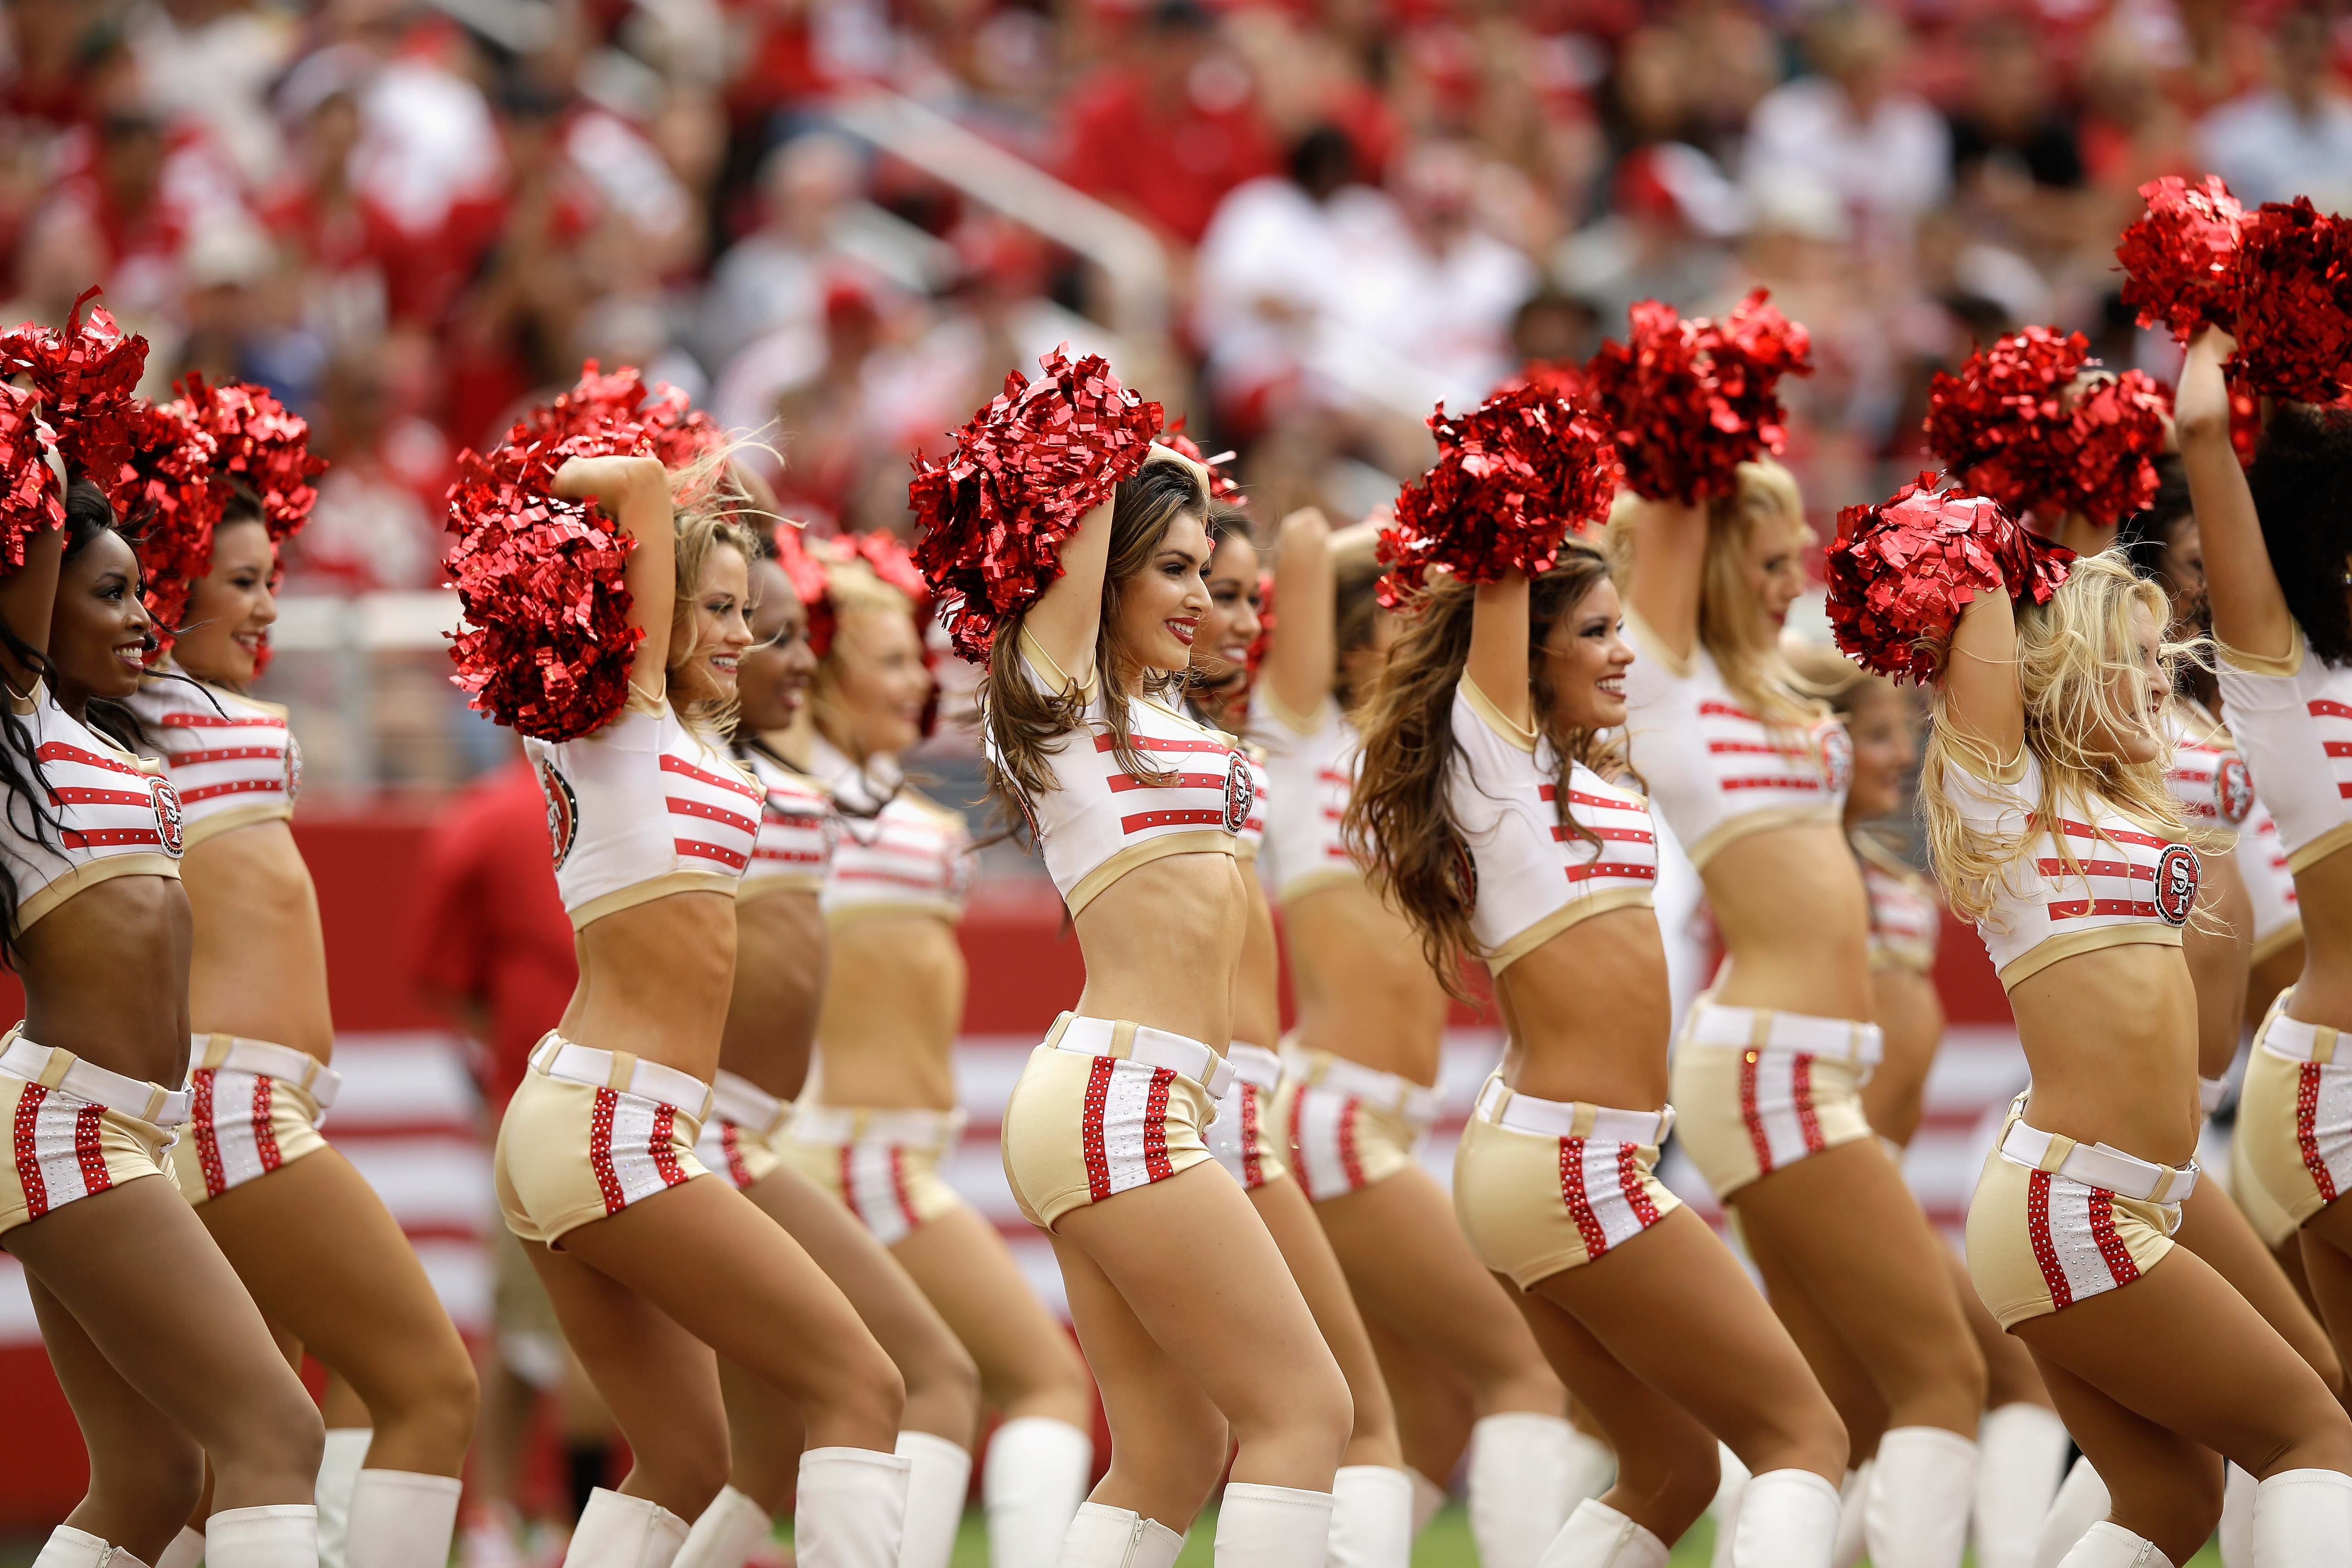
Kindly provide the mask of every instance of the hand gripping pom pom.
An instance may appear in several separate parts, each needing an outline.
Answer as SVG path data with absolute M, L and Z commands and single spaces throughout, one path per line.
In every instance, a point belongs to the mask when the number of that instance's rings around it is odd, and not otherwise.
M 38 415 L 38 401 L 33 394 L 0 382 L 0 576 L 23 567 L 28 542 L 38 534 L 63 528 L 65 519 L 59 487 L 47 458 L 55 443 L 54 434 Z
M 1785 448 L 1787 433 L 1776 387 L 1782 374 L 1810 375 L 1810 333 L 1769 305 L 1759 288 L 1721 321 L 1680 319 L 1671 307 L 1652 300 L 1633 306 L 1628 342 L 1605 342 L 1585 371 L 1594 401 L 1606 414 L 1629 486 L 1647 498 L 1693 503 L 1732 492 L 1738 463 Z
M 2164 176 L 2140 187 L 2139 194 L 2147 205 L 2146 213 L 2124 230 L 2115 253 L 2126 274 L 2120 297 L 2144 327 L 2163 323 L 2184 343 L 2204 323 L 2228 325 L 2235 312 L 2234 279 L 2244 213 L 2221 179 L 2214 175 L 2195 185 L 2179 176 Z
M 923 531 L 913 554 L 946 616 L 953 649 L 968 660 L 983 661 L 1000 625 L 1035 601 L 1060 574 L 1059 551 L 1089 510 L 1111 498 L 1118 485 L 1139 471 L 1164 421 L 1162 408 L 1123 387 L 1099 355 L 1072 362 L 1064 345 L 1041 359 L 1042 378 L 1033 384 L 1017 372 L 1008 374 L 1004 390 L 956 434 L 956 453 L 942 463 L 917 457 L 908 499 Z
M 2168 395 L 2158 384 L 2137 369 L 2080 385 L 2076 380 L 2092 361 L 2084 337 L 2034 325 L 1971 355 L 1956 374 L 1938 372 L 1932 380 L 1925 431 L 1930 445 L 1964 483 L 2015 513 L 2041 505 L 2081 513 L 2108 527 L 2151 501 L 2158 482 L 2153 458 L 2162 450 Z
M 149 346 L 143 337 L 124 335 L 107 309 L 95 305 L 85 319 L 81 309 L 101 291 L 94 286 L 77 298 L 62 332 L 26 323 L 0 335 L 0 377 L 27 376 L 43 405 L 43 417 L 56 433 L 56 447 L 71 471 L 98 484 L 112 499 L 131 454 L 128 426 L 135 409 L 135 389 L 144 371 Z
M 1398 494 L 1393 521 L 1381 531 L 1378 558 L 1388 569 L 1378 588 L 1381 604 L 1397 608 L 1420 589 L 1431 566 L 1442 566 L 1467 582 L 1492 583 L 1513 570 L 1533 577 L 1551 566 L 1568 531 L 1584 530 L 1604 516 L 1615 489 L 1607 458 L 1610 437 L 1601 421 L 1564 398 L 1534 384 L 1498 393 L 1458 421 L 1445 418 L 1442 407 L 1428 422 L 1441 449 L 1438 462 Z
M 2066 578 L 2073 552 L 2041 539 L 2017 523 L 1991 499 L 1958 491 L 1937 494 L 1935 476 L 1924 473 L 1881 505 L 1848 507 L 1839 514 L 1839 537 L 1826 550 L 1827 612 L 1838 646 L 1864 667 L 1898 680 L 1935 679 L 1952 628 L 1965 606 L 1979 594 L 2006 586 L 2012 599 L 2042 605 Z
M 2305 403 L 2331 403 L 2352 385 L 2352 222 L 2315 210 L 2307 196 L 2290 204 L 2267 204 L 2246 217 L 2239 268 L 2235 324 L 2238 350 L 2229 367 L 2255 392 Z

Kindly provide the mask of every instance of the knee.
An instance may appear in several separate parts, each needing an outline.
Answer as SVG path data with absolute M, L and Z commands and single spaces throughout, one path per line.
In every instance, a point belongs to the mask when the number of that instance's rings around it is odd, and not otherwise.
M 306 1494 L 314 1483 L 323 1449 L 324 1428 L 321 1415 L 289 1373 L 281 1390 L 259 1391 L 240 1404 L 242 1419 L 222 1437 L 219 1449 L 211 1456 L 215 1468 L 224 1478 L 233 1475 L 247 1479 L 272 1491 L 297 1482 Z
M 2210 1537 L 2220 1520 L 2223 1505 L 2224 1467 L 2219 1461 L 2189 1468 L 2171 1468 L 2134 1478 L 2107 1478 L 2115 1501 L 2113 1519 L 2152 1542 L 2175 1563 L 2188 1563 Z
M 632 1489 L 651 1498 L 688 1521 L 695 1520 L 730 1480 L 732 1458 L 726 1425 L 722 1422 L 696 1423 L 692 1429 L 667 1433 L 658 1444 L 633 1449 Z
M 1205 1505 L 1224 1470 L 1232 1448 L 1233 1430 L 1213 1407 L 1202 1405 L 1184 1411 L 1159 1410 L 1142 1413 L 1141 1431 L 1123 1422 L 1113 1421 L 1113 1468 L 1146 1472 L 1156 1482 L 1151 1490 L 1185 1502 L 1193 1514 Z
M 205 1473 L 204 1449 L 194 1441 L 174 1433 L 167 1438 L 158 1436 L 128 1453 L 110 1453 L 92 1448 L 89 1496 L 102 1506 L 108 1518 L 121 1521 L 125 1539 L 169 1543 L 190 1519 L 202 1499 Z
M 1291 1369 L 1285 1380 L 1263 1389 L 1265 1400 L 1256 1409 L 1234 1414 L 1234 1435 L 1243 1441 L 1274 1441 L 1318 1451 L 1328 1447 L 1336 1468 L 1356 1428 L 1354 1402 L 1335 1360 L 1327 1352 L 1307 1364 Z
M 976 1362 L 967 1350 L 950 1335 L 942 1335 L 938 1342 L 899 1363 L 906 1399 L 951 1401 L 977 1411 L 982 1398 L 982 1381 Z
M 846 1417 L 864 1423 L 877 1423 L 895 1432 L 903 1415 L 908 1394 L 908 1379 L 870 1337 L 861 1345 L 845 1347 L 841 1352 L 822 1358 L 822 1369 L 815 1386 L 810 1390 L 811 1401 L 837 1417 Z
M 1633 1452 L 1621 1451 L 1615 1489 L 1634 1504 L 1642 1516 L 1672 1527 L 1655 1531 L 1666 1540 L 1675 1539 L 1703 1514 L 1712 1502 L 1720 1486 L 1720 1467 L 1716 1446 L 1710 1441 L 1695 1440 Z
M 452 1343 L 446 1352 L 403 1369 L 386 1381 L 381 1397 L 367 1400 L 378 1430 L 396 1430 L 447 1450 L 453 1465 L 461 1462 L 470 1443 L 480 1404 L 480 1386 L 477 1372 L 459 1343 Z

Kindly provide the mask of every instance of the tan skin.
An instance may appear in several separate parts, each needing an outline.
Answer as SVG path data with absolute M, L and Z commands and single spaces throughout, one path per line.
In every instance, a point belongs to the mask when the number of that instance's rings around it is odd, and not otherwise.
M 1975 1438 L 1987 1373 L 1950 1287 L 1948 1251 L 1875 1139 L 1849 1142 L 1760 1177 L 1729 1195 L 1777 1308 L 1800 1296 L 1822 1318 L 1861 1366 L 1888 1426 L 1932 1426 Z M 1866 894 L 1840 822 L 1769 826 L 1731 840 L 1709 858 L 1700 874 L 1727 955 L 1714 996 L 1723 1005 L 1766 1008 L 1832 1018 L 1866 1018 L 1873 1004 L 1868 960 Z M 1630 605 L 1675 657 L 1688 657 L 1696 647 L 1707 519 L 1702 508 L 1646 503 L 1635 531 Z M 1775 629 L 1806 585 L 1801 519 L 1759 519 L 1742 563 L 1746 586 Z M 1841 1402 L 1860 1450 L 1876 1419 L 1871 1411 Z M 1824 1373 L 1832 1398 L 1841 1394 L 1840 1381 Z
M 89 1489 L 65 1522 L 152 1562 L 181 1531 L 212 1467 L 215 1509 L 310 1503 L 323 1436 L 318 1414 L 233 1269 L 169 1179 L 136 1179 L 68 1205 L 0 1235 L 0 1244 L 23 1265 L 50 1361 L 80 1426 L 91 1466 Z M 92 884 L 18 936 L 14 960 L 26 994 L 26 1037 L 133 1079 L 177 1086 L 188 1067 L 186 983 L 193 938 L 188 900 L 175 879 L 131 874 Z M 0 620 L 19 642 L 47 654 L 60 706 L 80 718 L 92 696 L 121 700 L 136 689 L 150 624 L 142 605 L 136 557 L 119 535 L 101 534 L 65 564 L 58 533 L 28 540 L 26 565 L 0 580 Z M 0 668 L 14 692 L 33 690 L 37 672 L 0 648 Z
M 1569 1396 L 1507 1294 L 1497 1292 L 1460 1232 L 1448 1194 L 1416 1163 L 1365 1188 L 1314 1205 L 1363 1312 L 1425 1351 L 1469 1386 L 1475 1417 L 1512 1411 L 1566 1416 Z M 1284 919 L 1301 1044 L 1427 1087 L 1437 1080 L 1446 1015 L 1446 997 L 1409 921 L 1359 879 L 1320 885 L 1284 902 Z M 1372 647 L 1341 652 L 1337 646 L 1332 533 L 1320 513 L 1307 508 L 1283 520 L 1275 566 L 1279 618 L 1262 675 L 1283 709 L 1298 715 L 1316 715 L 1347 676 L 1347 689 L 1360 700 L 1374 683 L 1396 629 L 1383 615 Z
M 394 1218 L 345 1157 L 330 1146 L 199 1205 L 196 1211 L 270 1321 L 319 1357 L 361 1400 L 373 1431 L 366 1468 L 453 1477 L 461 1474 L 478 1405 L 477 1378 L 464 1345 Z M 197 1035 L 219 1032 L 290 1046 L 327 1060 L 333 1040 L 316 890 L 286 819 L 247 823 L 190 845 L 181 872 L 195 921 L 189 1012 Z M 209 574 L 194 584 L 173 660 L 194 679 L 237 691 L 248 686 L 277 612 L 271 590 L 276 553 L 263 522 L 247 516 L 217 530 Z
M 1724 1246 L 1686 1207 L 1675 1209 L 1633 1241 L 1536 1283 L 1528 1293 L 1529 1320 L 1551 1363 L 1601 1424 L 1619 1456 L 1618 1479 L 1603 1501 L 1671 1543 L 1705 1510 L 1717 1489 L 1717 1437 L 1754 1473 L 1797 1468 L 1837 1484 L 1846 1465 L 1847 1443 L 1838 1413 L 1812 1378 L 1795 1345 Z M 1602 910 L 1568 927 L 1495 975 L 1495 994 L 1507 1033 L 1501 1074 L 1511 1089 L 1536 1098 L 1647 1111 L 1665 1106 L 1671 1007 L 1663 939 L 1648 908 Z M 1627 720 L 1622 680 L 1635 656 L 1622 636 L 1618 594 L 1604 578 L 1547 627 L 1538 648 L 1557 704 L 1548 718 L 1563 731 L 1621 728 Z M 1533 727 L 1528 579 L 1516 573 L 1477 589 L 1466 675 L 1510 722 Z
M 968 1447 L 974 1440 L 979 1415 L 979 1375 L 948 1326 L 867 1229 L 813 1181 L 780 1163 L 745 1194 L 786 1230 L 843 1291 L 905 1379 L 907 1396 L 901 1429 L 932 1434 Z M 815 893 L 782 888 L 737 901 L 739 965 L 719 1064 L 782 1099 L 794 1098 L 806 1076 L 819 1001 L 825 980 L 824 925 Z M 807 614 L 782 570 L 770 560 L 751 568 L 752 642 L 737 665 L 738 727 L 774 745 L 799 720 L 816 661 L 807 637 Z M 723 1358 L 719 1367 L 731 1438 L 730 1484 L 772 1514 L 791 1496 L 804 1437 L 799 1409 L 745 1369 Z
M 559 1248 L 525 1243 L 567 1337 L 631 1443 L 635 1464 L 621 1489 L 692 1520 L 730 1477 L 729 1431 L 715 1355 L 723 1355 L 800 1409 L 809 1445 L 891 1451 L 906 1399 L 902 1377 L 845 1297 L 794 1239 L 722 1176 L 702 1176 L 563 1234 Z M 736 964 L 736 912 L 732 897 L 698 890 L 668 895 L 604 916 L 577 934 L 581 980 L 559 1028 L 565 1038 L 595 1048 L 630 1051 L 708 1082 L 718 1066 Z M 556 475 L 556 494 L 596 500 L 636 542 L 625 570 L 635 621 L 647 632 L 628 676 L 635 689 L 683 706 L 733 694 L 740 658 L 751 647 L 749 564 L 730 546 L 712 549 L 681 626 L 664 612 L 677 601 L 668 476 L 654 458 L 572 458 Z
M 2203 1543 L 2220 1512 L 2222 1455 L 2260 1479 L 2298 1467 L 2352 1471 L 2352 1422 L 2312 1366 L 2205 1260 L 2185 1247 L 2173 1248 L 2132 1284 L 2018 1323 L 2011 1331 L 2032 1350 L 2062 1418 L 2114 1496 L 2113 1519 L 2182 1563 Z M 2137 944 L 2101 948 L 2063 958 L 2021 982 L 2009 994 L 2033 1080 L 2024 1116 L 2032 1126 L 2179 1168 L 2192 1158 L 2200 1130 L 2198 997 L 2184 954 L 2169 946 Z M 1947 665 L 1945 718 L 1958 740 L 1991 758 L 2019 757 L 2026 742 L 2012 613 L 2006 594 L 1981 594 L 1963 613 Z M 2112 754 L 2132 762 L 2156 761 L 2170 752 L 2161 721 L 2170 687 L 2158 658 L 2158 630 L 2144 607 L 2136 613 L 2135 646 L 2105 652 L 2119 669 L 2112 703 L 2138 719 L 2129 729 L 2091 737 Z
M 1207 1499 L 1235 1445 L 1234 1480 L 1328 1492 L 1352 1429 L 1348 1385 L 1275 1242 L 1237 1185 L 1212 1161 L 1172 1177 L 1065 1214 L 1052 1236 L 1081 1344 L 1100 1387 L 1114 1445 L 1109 1471 L 1091 1495 L 1097 1503 L 1131 1510 L 1181 1532 Z M 1094 899 L 1073 921 L 1087 977 L 1076 1011 L 1087 1016 L 1129 1020 L 1220 1047 L 1233 1037 L 1234 981 L 1250 920 L 1245 873 L 1229 854 L 1173 854 L 1134 868 Z M 1064 574 L 1024 616 L 1024 629 L 1055 664 L 1078 680 L 1118 679 L 1139 698 L 1145 672 L 1183 669 L 1209 604 L 1202 574 L 1212 554 L 1198 514 L 1180 514 L 1140 574 L 1117 583 L 1112 631 L 1124 668 L 1093 670 L 1113 518 L 1108 503 L 1091 511 L 1061 552 Z

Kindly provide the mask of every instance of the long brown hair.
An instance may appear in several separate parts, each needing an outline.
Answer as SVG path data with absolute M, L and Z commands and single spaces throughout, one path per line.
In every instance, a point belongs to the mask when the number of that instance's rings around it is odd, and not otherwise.
M 1475 591 L 1469 584 L 1444 576 L 1420 595 L 1361 716 L 1360 773 L 1342 826 L 1349 847 L 1373 884 L 1394 901 L 1419 931 L 1427 959 L 1449 993 L 1462 998 L 1458 967 L 1464 953 L 1480 954 L 1470 925 L 1475 893 L 1467 846 L 1451 815 L 1447 795 L 1449 773 L 1459 748 L 1452 731 L 1453 702 L 1470 647 Z M 1622 747 L 1591 731 L 1561 729 L 1545 663 L 1549 631 L 1611 574 L 1606 558 L 1588 545 L 1571 540 L 1552 568 L 1530 581 L 1528 683 L 1534 723 L 1556 749 L 1563 787 L 1569 764 L 1579 762 L 1604 775 L 1623 773 Z M 1558 790 L 1559 822 L 1578 837 L 1592 838 L 1570 815 L 1566 787 Z
M 1197 471 L 1181 461 L 1151 460 L 1115 490 L 1108 556 L 1103 583 L 1094 665 L 1114 754 L 1123 771 L 1154 784 L 1167 783 L 1168 774 L 1144 759 L 1132 746 L 1127 684 L 1144 673 L 1141 662 L 1117 637 L 1118 605 L 1122 585 L 1146 571 L 1170 529 L 1181 516 L 1205 517 L 1211 499 Z M 1055 787 L 1051 759 L 1072 732 L 1085 728 L 1088 696 L 1071 689 L 1045 691 L 1024 663 L 1023 616 L 998 627 L 977 697 L 989 745 L 989 791 L 1003 809 L 1006 823 L 1035 823 L 1030 802 Z M 1171 671 L 1159 684 L 1181 682 L 1183 671 Z
M 1332 696 L 1341 714 L 1351 714 L 1364 694 L 1354 690 L 1348 678 L 1346 656 L 1373 647 L 1384 611 L 1378 602 L 1377 588 L 1384 569 L 1377 560 L 1375 541 L 1366 538 L 1334 552 L 1332 561 L 1335 604 L 1334 639 L 1335 668 Z

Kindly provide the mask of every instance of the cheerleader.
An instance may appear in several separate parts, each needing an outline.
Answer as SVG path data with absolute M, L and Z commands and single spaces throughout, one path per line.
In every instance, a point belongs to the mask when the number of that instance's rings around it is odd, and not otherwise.
M 830 632 L 814 674 L 805 722 L 778 745 L 832 796 L 839 830 L 822 899 L 833 973 L 817 1023 L 815 1085 L 795 1108 L 778 1147 L 800 1173 L 845 1205 L 914 1281 L 978 1365 L 982 1399 L 1001 1415 L 982 1482 L 997 1568 L 1050 1568 L 1086 1491 L 1092 1461 L 1093 1386 L 1074 1345 L 1039 1300 L 993 1225 L 957 1194 L 940 1172 L 963 1129 L 952 1060 L 964 1010 L 965 963 L 955 932 L 971 881 L 972 850 L 961 815 L 940 806 L 907 783 L 898 756 L 920 739 L 935 691 L 913 600 L 877 575 L 865 554 L 819 562 Z M 919 1481 L 936 1468 L 940 1552 L 950 1549 L 967 1489 L 969 1452 L 958 1472 L 940 1438 L 908 1433 Z M 862 545 L 897 569 L 905 553 L 877 538 Z M 977 1433 L 969 1424 L 959 1437 L 967 1451 Z
M 1280 1058 L 1262 1042 L 1279 1038 L 1279 953 L 1268 900 L 1255 869 L 1265 832 L 1269 792 L 1260 758 L 1245 748 L 1253 782 L 1253 808 L 1236 837 L 1236 853 L 1252 873 L 1244 877 L 1251 910 L 1236 991 L 1232 1060 L 1235 1081 L 1221 1101 L 1206 1142 L 1244 1189 L 1281 1250 L 1349 1384 L 1355 1422 L 1335 1481 L 1330 1568 L 1405 1568 L 1432 1484 L 1405 1467 L 1383 1372 L 1336 1256 L 1308 1202 L 1280 1160 L 1273 1120 L 1273 1100 L 1280 1079 Z M 1210 606 L 1193 643 L 1192 710 L 1205 722 L 1230 734 L 1245 724 L 1249 694 L 1249 649 L 1264 631 L 1261 572 L 1246 511 L 1222 501 L 1210 509 L 1209 531 L 1213 552 L 1205 579 Z
M 748 568 L 757 543 L 700 485 L 696 503 L 673 513 L 670 474 L 652 457 L 569 458 L 552 478 L 556 498 L 595 500 L 634 543 L 625 561 L 630 630 L 643 636 L 628 668 L 626 705 L 593 731 L 562 742 L 526 739 L 550 802 L 559 889 L 575 927 L 582 978 L 559 1027 L 540 1043 L 501 1125 L 493 1166 L 503 1216 L 540 1273 L 564 1331 L 630 1443 L 635 1464 L 622 1490 L 594 1489 L 565 1558 L 575 1568 L 668 1568 L 697 1518 L 728 1481 L 727 1426 L 713 1351 L 798 1405 L 811 1446 L 799 1459 L 796 1512 L 798 1555 L 822 1568 L 894 1568 L 898 1557 L 908 1462 L 892 1453 L 904 1400 L 902 1379 L 847 1300 L 769 1216 L 701 1166 L 692 1150 L 708 1114 L 736 965 L 736 887 L 755 844 L 762 794 L 709 735 L 735 700 L 737 660 L 750 645 Z
M 900 1563 L 904 1568 L 945 1568 L 962 1509 L 979 1409 L 978 1373 L 945 1322 L 876 1238 L 822 1188 L 786 1163 L 781 1144 L 794 1099 L 807 1077 L 828 952 L 818 901 L 839 831 L 825 788 L 783 759 L 816 662 L 809 643 L 809 611 L 772 553 L 751 565 L 752 645 L 739 658 L 733 753 L 763 791 L 760 825 L 736 903 L 738 961 L 709 1118 L 696 1153 L 784 1227 L 847 1298 L 905 1378 L 907 1397 L 895 1451 L 910 1462 Z M 729 1484 L 698 1519 L 672 1568 L 740 1568 L 790 1498 L 803 1446 L 802 1417 L 788 1400 L 730 1359 L 719 1367 L 728 1414 L 732 1461 Z M 779 539 L 803 571 L 813 571 L 789 531 Z
M 185 605 L 169 651 L 130 701 L 148 743 L 159 752 L 184 808 L 182 877 L 194 917 L 190 981 L 192 1125 L 172 1149 L 178 1184 L 268 1320 L 342 1380 L 366 1408 L 368 1425 L 330 1430 L 319 1482 L 322 1549 L 354 1568 L 439 1568 L 447 1559 L 478 1394 L 470 1357 L 400 1226 L 365 1179 L 317 1131 L 340 1089 L 317 894 L 290 828 L 301 759 L 284 709 L 246 694 L 266 657 L 278 569 L 275 530 L 252 492 L 238 488 L 209 531 L 187 511 L 149 521 L 141 546 L 159 570 L 150 590 Z M 205 1551 L 199 1520 L 175 1551 L 189 1564 Z M 175 584 L 165 563 L 184 560 L 194 574 Z
M 1398 625 L 1373 599 L 1378 574 L 1369 530 L 1333 537 L 1320 513 L 1307 509 L 1283 520 L 1274 567 L 1278 622 L 1251 697 L 1250 734 L 1265 747 L 1270 790 L 1265 835 L 1297 1010 L 1297 1026 L 1283 1045 L 1283 1080 L 1273 1108 L 1276 1135 L 1342 1266 L 1362 1312 L 1465 1382 L 1475 1401 L 1468 1477 L 1472 1529 L 1486 1568 L 1531 1568 L 1576 1498 L 1563 1496 L 1570 1468 L 1599 1446 L 1567 1422 L 1567 1395 L 1527 1327 L 1464 1242 L 1443 1192 L 1413 1153 L 1434 1115 L 1447 999 L 1404 916 L 1367 887 L 1339 830 L 1356 763 L 1355 713 L 1369 698 Z
M 1793 687 L 1777 640 L 1789 606 L 1807 586 L 1801 558 L 1811 539 L 1794 479 L 1778 463 L 1741 463 L 1734 492 L 1703 508 L 1621 497 L 1609 531 L 1626 597 L 1628 638 L 1640 654 L 1626 680 L 1631 762 L 1700 874 L 1727 955 L 1714 985 L 1691 1006 L 1675 1054 L 1673 1091 L 1682 1147 L 1737 1218 L 1775 1304 L 1816 1311 L 1864 1373 L 1868 1405 L 1840 1407 L 1858 1442 L 1883 1420 L 1863 1510 L 1869 1555 L 1882 1568 L 1957 1568 L 1966 1538 L 1986 1373 L 1953 1293 L 1942 1245 L 1871 1131 L 1859 1091 L 1883 1055 L 1884 1031 L 1873 1022 L 1866 892 L 1840 816 L 1852 759 L 1843 729 Z M 1834 1399 L 1851 1380 L 1826 1379 Z
M 68 490 L 64 530 L 25 513 L 18 486 L 5 523 L 23 549 L 23 564 L 0 580 L 0 664 L 11 698 L 0 726 L 0 781 L 10 796 L 0 835 L 1 946 L 26 991 L 26 1019 L 0 1040 L 0 1108 L 15 1130 L 14 1158 L 0 1173 L 0 1244 L 23 1266 L 49 1360 L 83 1433 L 91 1470 L 89 1490 L 38 1554 L 39 1568 L 90 1568 L 161 1557 L 198 1503 L 209 1461 L 213 1479 L 206 1552 L 215 1568 L 310 1568 L 318 1554 L 313 1486 L 323 1440 L 319 1415 L 227 1261 L 174 1187 L 165 1151 L 189 1117 L 188 1075 L 191 913 L 180 882 L 181 805 L 162 767 L 132 754 L 138 727 L 122 704 L 137 692 L 153 626 L 142 605 L 138 562 L 102 493 L 79 479 Z M 0 387 L 13 412 L 29 420 L 28 398 Z

